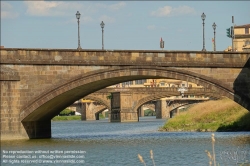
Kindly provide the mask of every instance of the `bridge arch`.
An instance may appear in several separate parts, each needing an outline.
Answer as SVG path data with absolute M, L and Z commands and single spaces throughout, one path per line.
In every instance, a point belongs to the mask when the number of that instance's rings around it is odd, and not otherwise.
M 85 99 L 92 100 L 96 102 L 98 102 L 103 105 L 108 109 L 110 110 L 111 106 L 110 108 L 110 103 L 109 103 L 101 98 L 95 96 L 90 94 L 91 95 L 89 95 L 83 98 Z
M 101 109 L 95 113 L 96 120 L 99 120 L 99 114 L 106 110 L 107 108 L 106 107 Z
M 174 117 L 173 116 L 174 110 L 175 112 L 178 108 L 189 105 L 198 104 L 196 103 L 186 103 L 182 105 L 180 105 L 177 107 L 176 107 L 169 111 L 170 115 L 170 118 Z
M 149 66 L 151 67 L 135 66 L 126 66 L 124 67 L 111 67 L 107 69 L 98 70 L 82 74 L 72 79 L 66 81 L 55 87 L 55 86 L 38 96 L 27 104 L 21 111 L 20 115 L 20 119 L 22 122 L 33 121 L 44 121 L 50 119 L 59 113 L 63 109 L 70 105 L 75 101 L 89 94 L 106 87 L 112 85 L 122 82 L 139 79 L 160 78 L 167 78 L 172 79 L 183 80 L 201 85 L 206 88 L 212 89 L 213 91 L 234 100 L 234 90 L 222 82 L 206 76 L 195 73 L 174 68 L 166 67 L 157 67 Z
M 151 95 L 144 98 L 143 98 L 136 103 L 138 104 L 134 107 L 134 111 L 137 111 L 140 107 L 146 103 L 151 101 L 153 100 L 157 100 L 162 98 L 174 96 L 178 96 L 179 94 L 179 92 L 177 92 L 177 88 L 176 87 L 176 92 L 173 92 L 166 94 Z M 196 95 L 205 95 L 213 98 L 214 99 L 218 99 L 220 98 L 219 94 L 214 93 L 198 92 L 200 93 L 196 93 Z M 175 100 L 174 98 L 173 100 Z

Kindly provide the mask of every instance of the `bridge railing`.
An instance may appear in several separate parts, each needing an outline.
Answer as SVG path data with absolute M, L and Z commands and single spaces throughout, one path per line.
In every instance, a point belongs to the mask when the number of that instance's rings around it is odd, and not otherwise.
M 178 88 L 176 87 L 149 87 L 151 88 L 147 87 L 139 87 L 141 88 L 135 87 L 132 87 L 128 88 L 108 88 L 102 89 L 98 91 L 94 92 L 97 93 L 103 93 L 120 92 L 150 92 L 148 91 L 153 92 L 178 92 Z M 187 91 L 184 93 L 201 92 L 212 92 L 212 90 L 211 89 L 203 88 L 187 88 Z

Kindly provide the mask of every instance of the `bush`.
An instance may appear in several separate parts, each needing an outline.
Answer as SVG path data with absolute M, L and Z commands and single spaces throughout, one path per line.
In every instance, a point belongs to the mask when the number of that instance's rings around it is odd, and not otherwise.
M 75 112 L 68 109 L 66 109 L 62 111 L 59 113 L 59 116 L 68 116 L 75 115 Z
M 149 109 L 148 109 L 144 111 L 144 116 L 155 116 L 157 114 L 155 112 Z

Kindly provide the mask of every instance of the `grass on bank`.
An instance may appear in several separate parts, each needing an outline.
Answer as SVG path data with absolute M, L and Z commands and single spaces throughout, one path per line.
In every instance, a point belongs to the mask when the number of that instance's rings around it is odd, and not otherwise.
M 208 101 L 203 103 L 197 104 L 189 108 L 188 111 L 182 112 L 178 115 L 173 118 L 169 119 L 165 124 L 160 130 L 167 131 L 250 131 L 250 115 L 249 111 L 245 109 L 233 101 L 227 98 L 222 98 L 224 99 L 213 101 Z
M 79 115 L 73 115 L 69 116 L 54 116 L 56 117 L 52 118 L 52 121 L 62 121 L 77 120 L 81 120 L 81 116 Z
M 52 118 L 52 121 L 64 121 L 77 120 L 81 120 L 81 115 L 76 115 L 68 114 L 68 110 L 66 110 L 68 109 L 64 110 L 58 115 L 60 116 L 54 116 L 56 117 Z M 104 114 L 99 114 L 99 119 L 104 119 L 106 118 L 102 115 Z M 63 111 L 63 115 L 62 113 Z

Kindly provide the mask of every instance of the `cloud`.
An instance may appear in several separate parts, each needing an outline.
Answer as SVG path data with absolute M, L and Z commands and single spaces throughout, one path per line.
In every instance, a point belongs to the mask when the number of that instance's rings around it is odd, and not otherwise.
M 59 16 L 72 15 L 73 10 L 75 12 L 81 8 L 81 5 L 77 3 L 70 2 L 50 1 L 26 1 L 23 3 L 27 6 L 27 10 L 26 13 L 33 16 Z
M 97 21 L 103 21 L 108 23 L 112 23 L 115 22 L 115 18 L 105 15 L 98 14 L 108 11 L 116 11 L 126 6 L 126 2 L 116 2 L 108 5 L 104 3 L 82 2 L 78 1 L 74 2 L 56 1 L 47 1 L 41 0 L 43 1 L 25 1 L 23 2 L 27 8 L 26 13 L 27 14 L 31 16 L 36 16 L 41 17 L 41 16 L 45 17 L 49 16 L 56 17 L 67 16 L 71 16 L 75 18 L 75 14 L 78 10 L 81 14 L 81 23 L 87 23 Z M 69 20 L 65 22 L 68 23 L 72 22 L 72 20 Z M 98 18 L 99 16 L 99 19 L 95 19 Z
M 161 17 L 176 16 L 183 15 L 194 14 L 196 13 L 194 9 L 195 8 L 192 8 L 188 6 L 180 6 L 176 8 L 174 8 L 170 6 L 165 6 L 161 8 L 160 8 L 155 11 L 153 11 L 150 13 L 152 16 Z
M 146 27 L 148 28 L 146 29 L 151 30 L 153 30 L 157 27 L 154 25 L 150 25 Z
M 1 18 L 4 19 L 13 19 L 18 17 L 20 15 L 16 12 L 11 12 L 5 11 L 1 11 Z
M 1 0 L 0 4 L 1 2 L 1 10 L 11 10 L 12 9 L 12 5 L 6 2 L 2 2 Z
M 119 2 L 119 3 L 108 6 L 109 9 L 112 10 L 118 10 L 124 7 L 125 5 L 126 7 L 126 3 L 124 2 Z
M 13 8 L 12 5 L 6 2 L 2 2 L 1 0 L 1 19 L 13 19 L 18 17 L 19 15 L 19 14 L 11 9 Z
M 99 21 L 103 21 L 105 23 L 111 23 L 115 22 L 115 19 L 106 15 L 102 15 L 99 19 Z
M 101 9 L 102 8 L 103 9 L 107 9 L 112 11 L 116 11 L 126 6 L 126 3 L 124 2 L 119 2 L 119 3 L 108 5 L 101 3 L 96 4 L 96 8 Z
M 92 17 L 88 16 L 84 16 L 82 19 L 83 22 L 85 23 L 94 21 L 94 19 Z

